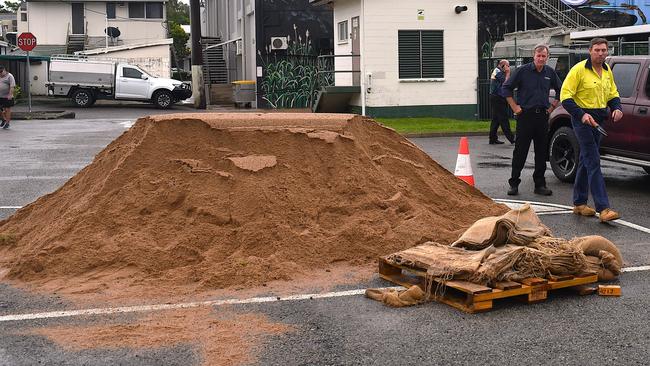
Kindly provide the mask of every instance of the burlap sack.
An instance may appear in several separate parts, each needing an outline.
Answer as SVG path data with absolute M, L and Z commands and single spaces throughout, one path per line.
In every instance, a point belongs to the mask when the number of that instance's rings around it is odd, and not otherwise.
M 542 223 L 528 203 L 518 209 L 514 209 L 501 216 L 488 217 L 478 220 L 468 229 L 450 246 L 465 248 L 471 250 L 478 250 L 483 249 L 492 245 L 496 247 L 501 246 L 506 244 L 527 245 L 535 239 L 541 236 L 552 236 L 551 230 Z
M 409 289 L 400 291 L 393 289 L 367 289 L 365 293 L 366 297 L 382 302 L 387 305 L 394 307 L 402 307 L 415 305 L 425 301 L 425 292 L 418 286 L 413 285 Z

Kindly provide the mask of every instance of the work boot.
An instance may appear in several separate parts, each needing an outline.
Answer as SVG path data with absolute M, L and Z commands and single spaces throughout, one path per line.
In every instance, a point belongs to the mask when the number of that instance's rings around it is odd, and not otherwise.
M 551 196 L 552 194 L 552 190 L 549 189 L 545 186 L 539 186 L 541 187 L 537 187 L 534 189 L 534 193 L 537 194 L 547 196 Z
M 509 190 L 507 191 L 507 195 L 513 196 L 518 195 L 518 186 L 510 186 Z
M 597 213 L 596 212 L 593 208 L 590 207 L 585 204 L 581 205 L 578 205 L 573 207 L 573 213 L 578 215 L 585 216 L 593 216 Z
M 6 123 L 6 122 L 3 118 L 0 122 L 0 128 L 4 128 L 4 127 Z
M 620 214 L 612 209 L 606 208 L 600 212 L 600 221 L 602 222 L 606 222 L 618 219 L 620 218 Z
M 499 140 L 494 140 L 496 141 L 490 141 L 489 143 L 490 145 L 497 144 L 504 144 L 504 142 Z
M 2 127 L 4 129 L 9 129 L 10 125 L 10 124 L 7 120 L 7 123 L 6 121 Z

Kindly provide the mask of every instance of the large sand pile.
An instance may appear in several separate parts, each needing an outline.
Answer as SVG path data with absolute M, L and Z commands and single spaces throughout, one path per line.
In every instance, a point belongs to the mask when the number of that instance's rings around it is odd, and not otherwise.
M 90 164 L 55 192 L 42 197 L 0 224 L 0 234 L 10 237 L 0 249 L 0 276 L 39 285 L 84 276 L 109 282 L 116 277 L 130 284 L 158 286 L 193 285 L 206 289 L 259 285 L 272 280 L 284 280 L 339 262 L 359 265 L 428 240 L 449 244 L 480 217 L 503 214 L 507 210 L 449 173 L 408 140 L 370 120 L 352 115 L 270 114 L 181 114 L 143 118 L 96 156 Z

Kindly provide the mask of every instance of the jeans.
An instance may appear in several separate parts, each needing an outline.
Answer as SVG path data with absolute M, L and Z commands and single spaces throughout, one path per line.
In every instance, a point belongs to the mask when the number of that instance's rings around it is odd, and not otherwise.
M 590 189 L 594 202 L 596 211 L 600 212 L 604 209 L 610 207 L 600 164 L 600 155 L 599 151 L 602 136 L 596 129 L 591 126 L 572 119 L 573 129 L 578 141 L 580 148 L 580 153 L 574 185 L 573 196 L 573 201 L 574 205 L 582 205 L 587 203 Z M 584 111 L 588 113 L 602 126 L 606 116 L 606 110 L 602 109 L 585 109 Z
M 514 187 L 519 185 L 521 172 L 525 164 L 531 142 L 531 140 L 534 144 L 535 166 L 533 177 L 535 188 L 546 187 L 545 177 L 547 149 L 548 141 L 547 135 L 548 131 L 548 115 L 544 108 L 536 108 L 523 111 L 517 118 L 517 127 L 515 147 L 513 152 L 512 169 L 511 177 L 509 180 L 509 185 Z

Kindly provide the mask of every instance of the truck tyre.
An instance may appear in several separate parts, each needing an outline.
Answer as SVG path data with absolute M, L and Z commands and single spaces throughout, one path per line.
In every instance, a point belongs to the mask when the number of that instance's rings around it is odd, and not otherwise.
M 166 109 L 170 108 L 174 101 L 171 92 L 167 90 L 159 90 L 154 93 L 153 98 L 153 102 L 156 106 L 158 108 L 162 109 Z
M 93 105 L 95 101 L 93 94 L 89 90 L 83 89 L 77 89 L 72 95 L 72 100 L 76 106 L 84 108 L 89 107 Z
M 569 127 L 560 127 L 552 136 L 549 146 L 549 158 L 551 167 L 556 177 L 563 182 L 573 182 L 575 178 L 579 159 L 579 145 L 573 130 Z

